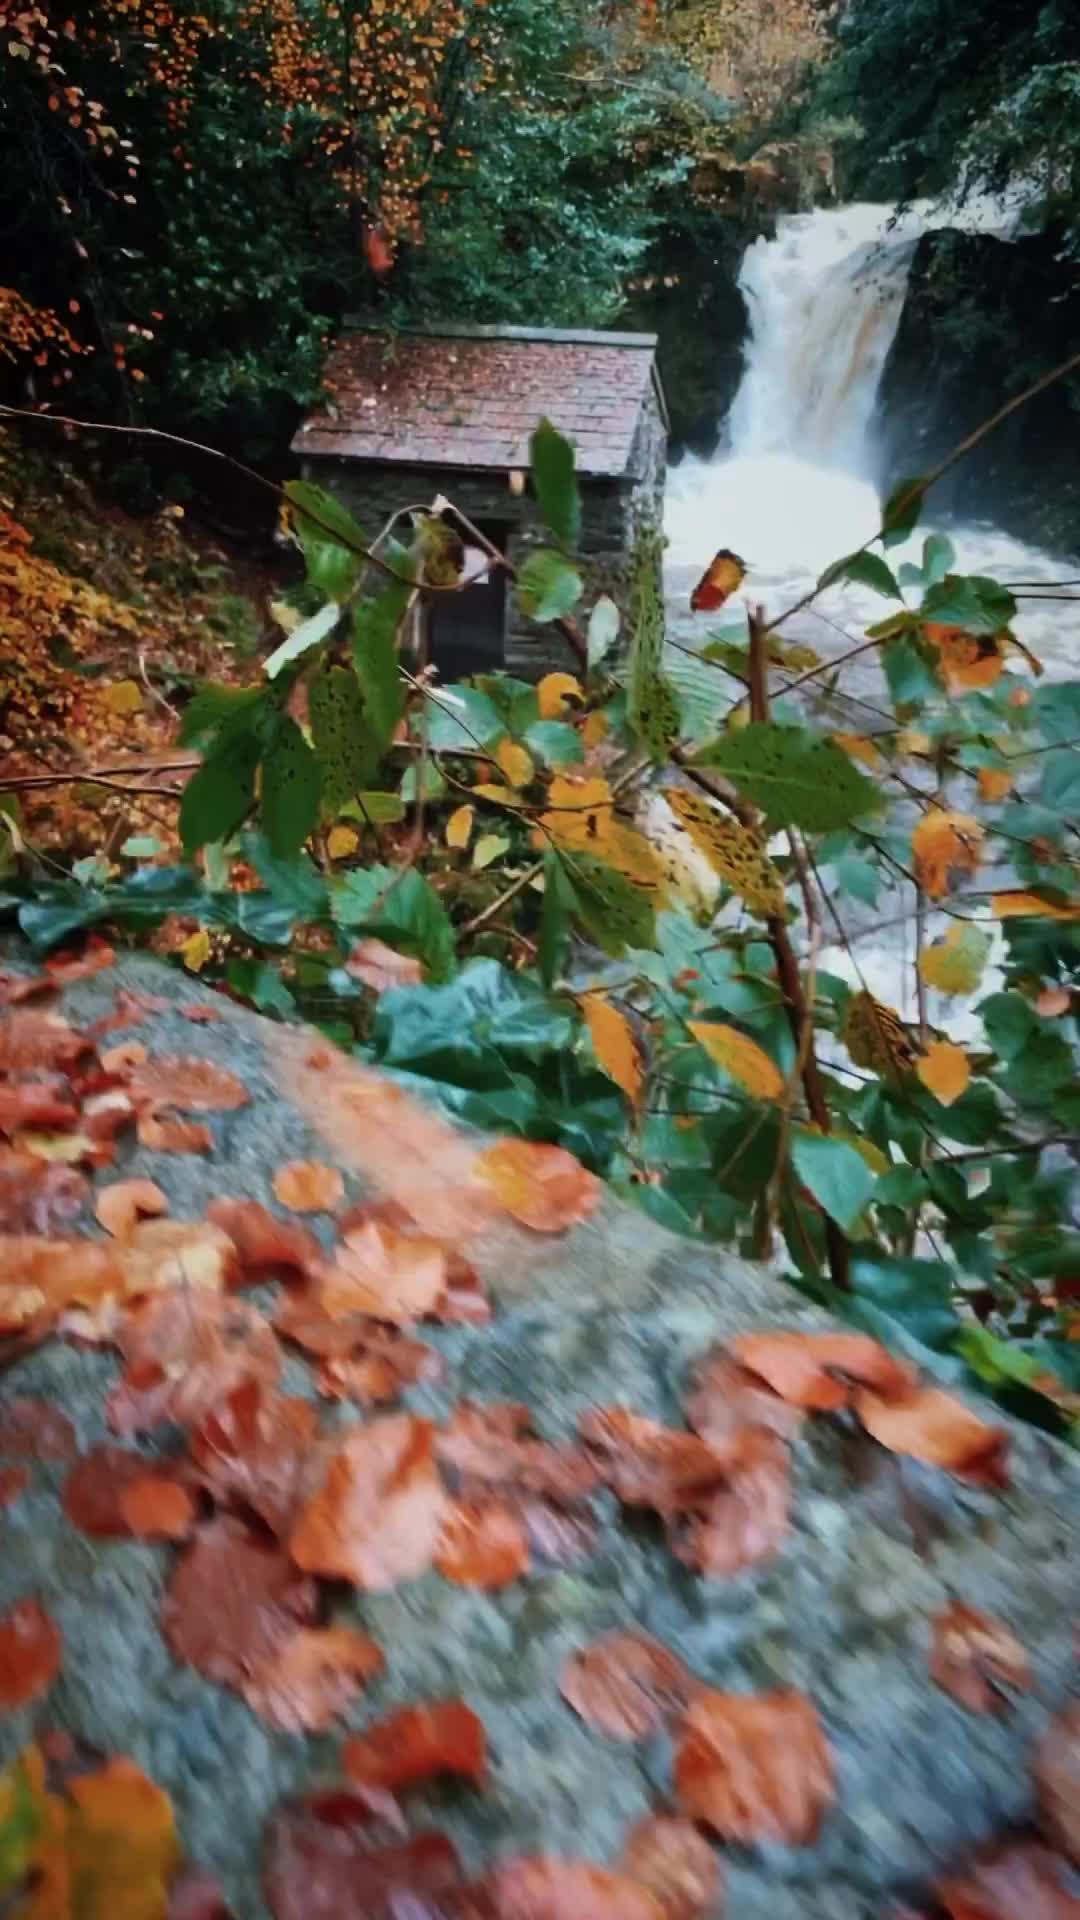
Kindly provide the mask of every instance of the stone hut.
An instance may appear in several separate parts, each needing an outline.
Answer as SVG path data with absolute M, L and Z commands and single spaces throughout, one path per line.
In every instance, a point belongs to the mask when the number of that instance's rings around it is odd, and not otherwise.
M 527 478 L 529 437 L 543 415 L 575 444 L 582 497 L 581 557 L 589 601 L 600 591 L 622 600 L 630 554 L 638 528 L 661 520 L 668 418 L 656 364 L 654 335 L 530 328 L 465 326 L 387 335 L 368 330 L 343 336 L 332 350 L 326 372 L 327 402 L 301 426 L 293 442 L 304 476 L 331 491 L 372 535 L 396 510 L 443 496 L 472 521 L 516 565 L 543 535 Z M 554 627 L 529 622 L 513 605 L 506 576 L 499 571 L 433 608 L 430 651 L 445 680 L 502 666 L 527 678 L 573 661 Z

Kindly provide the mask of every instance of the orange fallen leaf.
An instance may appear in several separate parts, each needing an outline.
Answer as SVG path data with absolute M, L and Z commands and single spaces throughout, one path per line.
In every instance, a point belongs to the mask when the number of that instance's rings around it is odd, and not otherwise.
M 620 1862 L 621 1869 L 654 1896 L 664 1920 L 704 1920 L 707 1915 L 719 1920 L 722 1910 L 722 1864 L 711 1846 L 692 1821 L 675 1815 L 649 1815 L 638 1821 L 627 1836 Z
M 664 1920 L 663 1910 L 650 1891 L 626 1873 L 607 1869 L 589 1863 L 537 1855 L 514 1858 L 493 1869 L 475 1887 L 478 1910 L 491 1920 Z
M 468 804 L 463 804 L 455 809 L 447 821 L 445 829 L 445 838 L 447 846 L 456 850 L 463 850 L 468 846 L 472 831 L 476 808 Z
M 321 1272 L 325 1259 L 321 1245 L 311 1232 L 298 1222 L 283 1221 L 257 1201 L 219 1195 L 207 1208 L 208 1221 L 222 1230 L 234 1244 L 242 1275 L 254 1274 L 266 1278 L 279 1271 L 306 1280 L 313 1279 Z
M 918 1379 L 912 1368 L 894 1357 L 877 1341 L 863 1333 L 842 1331 L 814 1333 L 778 1330 L 739 1336 L 729 1343 L 729 1350 L 736 1362 L 763 1380 L 775 1392 L 792 1405 L 814 1411 L 834 1410 L 851 1405 L 855 1385 L 872 1387 L 885 1401 L 909 1394 Z
M 494 1192 L 503 1207 L 518 1221 L 537 1232 L 559 1232 L 587 1220 L 595 1209 L 600 1196 L 600 1183 L 572 1154 L 557 1146 L 520 1139 L 504 1139 L 479 1154 L 475 1166 L 475 1178 Z
M 444 1358 L 427 1345 L 388 1327 L 374 1327 L 366 1319 L 361 1340 L 353 1332 L 351 1349 L 337 1358 L 333 1353 L 323 1358 L 316 1377 L 318 1394 L 332 1401 L 347 1399 L 365 1408 L 386 1406 L 397 1400 L 405 1387 L 424 1381 L 437 1382 L 445 1376 L 446 1368 Z M 278 1330 L 301 1345 L 309 1344 L 293 1326 L 278 1319 Z M 341 1330 L 342 1323 L 331 1321 L 328 1315 L 323 1325 Z M 355 1329 L 361 1316 L 351 1316 L 350 1325 Z
M 975 873 L 980 865 L 983 830 L 979 822 L 972 816 L 931 806 L 926 812 L 913 832 L 911 845 L 917 879 L 932 899 L 947 895 L 953 874 Z
M 706 1353 L 696 1367 L 684 1411 L 689 1424 L 714 1452 L 722 1456 L 732 1447 L 738 1450 L 746 1427 L 765 1427 L 785 1439 L 793 1436 L 802 1425 L 803 1410 L 781 1397 L 762 1381 L 761 1377 L 739 1363 L 727 1350 L 719 1346 Z
M 268 1389 L 276 1383 L 281 1368 L 281 1353 L 270 1325 L 254 1307 L 209 1288 L 179 1286 L 149 1299 L 128 1315 L 117 1337 L 127 1368 L 107 1398 L 109 1426 L 124 1436 L 144 1432 L 166 1423 L 195 1424 L 250 1378 Z
M 344 1179 L 337 1168 L 321 1163 L 309 1161 L 290 1161 L 276 1169 L 272 1183 L 275 1196 L 282 1205 L 296 1212 L 331 1212 L 339 1206 L 344 1195 Z
M 184 1112 L 234 1111 L 250 1103 L 250 1092 L 235 1075 L 207 1060 L 194 1057 L 162 1057 L 149 1060 L 135 1069 L 130 1078 L 129 1089 L 136 1100 L 151 1108 L 169 1108 Z
M 456 1501 L 449 1507 L 434 1562 L 435 1569 L 452 1584 L 488 1591 L 499 1590 L 519 1578 L 528 1570 L 530 1561 L 528 1530 L 518 1512 L 511 1506 L 498 1500 L 482 1501 Z
M 971 1072 L 969 1060 L 963 1048 L 948 1040 L 934 1040 L 915 1063 L 915 1071 L 920 1081 L 941 1105 L 949 1106 L 965 1092 L 970 1082 Z
M 991 911 L 998 920 L 1014 917 L 1039 917 L 1068 922 L 1080 920 L 1080 903 L 1064 904 L 1049 901 L 1034 893 L 1021 890 L 1009 890 L 991 894 Z
M 503 1493 L 510 1487 L 572 1503 L 589 1495 L 600 1482 L 596 1465 L 579 1449 L 551 1445 L 532 1437 L 530 1410 L 514 1403 L 476 1403 L 460 1401 L 450 1422 L 435 1434 L 436 1453 L 443 1468 L 465 1485 L 498 1486 Z
M 60 1633 L 50 1616 L 36 1599 L 28 1597 L 19 1601 L 5 1614 L 0 1617 L 0 1712 L 14 1711 L 47 1690 L 59 1670 L 63 1655 L 63 1646 Z
M 790 1470 L 788 1449 L 779 1435 L 761 1428 L 746 1428 L 737 1447 L 729 1444 L 725 1449 L 726 1482 L 703 1493 L 697 1501 L 690 1501 L 673 1529 L 672 1546 L 677 1557 L 707 1578 L 724 1579 L 777 1554 L 789 1531 Z
M 193 1475 L 220 1506 L 253 1513 L 278 1537 L 287 1535 L 303 1502 L 309 1497 L 322 1469 L 322 1450 L 317 1409 L 308 1399 L 279 1395 L 255 1377 L 247 1377 L 205 1414 L 189 1440 Z
M 915 1388 L 907 1397 L 889 1401 L 870 1391 L 860 1391 L 853 1400 L 856 1414 L 868 1432 L 887 1449 L 939 1467 L 973 1484 L 1003 1488 L 1008 1485 L 1007 1460 L 1010 1438 L 1004 1429 L 989 1426 L 961 1401 L 935 1387 Z
M 1031 1689 L 1031 1668 L 1026 1650 L 1011 1629 L 994 1616 L 954 1600 L 932 1620 L 933 1640 L 928 1671 L 934 1683 L 971 1711 L 999 1715 L 1006 1711 L 1011 1692 Z
M 118 1240 L 126 1239 L 131 1229 L 140 1218 L 165 1214 L 168 1210 L 168 1202 L 164 1193 L 154 1182 L 144 1179 L 131 1179 L 112 1183 L 99 1190 L 95 1205 L 95 1215 L 101 1225 Z
M 487 1771 L 487 1736 L 480 1718 L 460 1700 L 443 1700 L 403 1708 L 344 1742 L 340 1762 L 348 1776 L 361 1785 L 397 1791 L 446 1772 L 463 1777 L 479 1787 Z
M 48 956 L 44 963 L 47 974 L 56 986 L 65 987 L 91 977 L 113 965 L 116 957 L 114 949 L 106 942 L 91 934 L 81 955 L 62 952 Z
M 13 1149 L 3 1148 L 0 1152 L 0 1233 L 13 1236 L 49 1235 L 65 1225 L 79 1213 L 87 1200 L 89 1191 L 86 1177 L 74 1168 L 45 1162 Z M 2 1319 L 2 1301 L 4 1282 L 14 1278 L 13 1270 L 0 1261 L 0 1323 Z
M 237 1264 L 235 1246 L 225 1232 L 210 1221 L 178 1221 L 160 1218 L 136 1221 L 118 1252 L 123 1264 L 125 1294 L 129 1297 L 166 1291 L 170 1288 L 221 1291 L 234 1283 Z
M 145 1471 L 121 1491 L 119 1503 L 121 1514 L 129 1532 L 136 1538 L 178 1540 L 184 1538 L 191 1531 L 195 1518 L 195 1504 L 189 1491 L 175 1479 Z
M 395 1803 L 386 1792 L 337 1786 L 279 1806 L 268 1825 L 266 1880 L 268 1903 L 275 1920 L 313 1920 L 312 1887 L 317 1887 L 324 1914 L 338 1920 L 431 1920 L 459 1911 L 459 1896 L 465 1896 L 464 1876 L 454 1847 L 443 1834 L 429 1829 L 391 1846 L 373 1846 L 371 1830 L 374 1819 L 390 1828 L 395 1816 Z
M 350 1581 L 364 1590 L 384 1591 L 427 1571 L 437 1552 L 446 1515 L 447 1500 L 435 1466 L 432 1423 L 398 1412 L 351 1429 L 329 1460 L 320 1490 L 303 1510 L 288 1545 L 295 1563 L 305 1571 Z
M 194 1510 L 189 1494 L 163 1466 L 134 1451 L 108 1446 L 96 1446 L 77 1461 L 64 1486 L 62 1500 L 64 1510 L 72 1524 L 95 1538 L 125 1538 L 141 1531 L 132 1520 L 153 1520 L 155 1507 L 180 1525 L 177 1534 L 162 1533 L 162 1537 L 180 1537 L 188 1531 Z M 142 1488 L 131 1514 L 124 1503 L 135 1488 Z M 169 1488 L 182 1496 L 182 1503 L 176 1500 Z M 147 1531 L 160 1531 L 152 1526 Z
M 148 1049 L 140 1042 L 132 1040 L 124 1042 L 104 1051 L 101 1056 L 101 1066 L 107 1073 L 125 1076 L 146 1063 L 148 1056 Z
M 636 1741 L 656 1731 L 676 1712 L 685 1708 L 697 1685 L 679 1657 L 652 1638 L 636 1631 L 616 1630 L 571 1655 L 563 1667 L 559 1681 L 560 1693 L 589 1726 L 615 1740 Z
M 834 1760 L 813 1702 L 794 1690 L 738 1695 L 709 1690 L 700 1692 L 689 1706 L 675 1760 L 675 1785 L 682 1806 L 724 1840 L 738 1845 L 767 1841 L 793 1846 L 813 1845 L 824 1813 L 834 1799 Z
M 151 1151 L 181 1154 L 209 1153 L 213 1147 L 213 1136 L 203 1123 L 164 1117 L 155 1110 L 146 1110 L 138 1116 L 137 1135 L 140 1144 Z
M 73 1067 L 84 1057 L 93 1053 L 92 1042 L 74 1029 L 59 1014 L 27 1008 L 18 1008 L 0 1018 L 0 1073 L 18 1074 L 41 1069 L 62 1071 Z
M 250 1708 L 277 1730 L 292 1733 L 324 1733 L 386 1663 L 381 1650 L 369 1636 L 348 1626 L 302 1627 L 241 1683 L 241 1691 Z
M 346 1233 L 336 1251 L 335 1263 L 327 1269 L 319 1291 L 319 1301 L 333 1318 L 358 1313 L 397 1325 L 406 1326 L 436 1312 L 445 1291 L 448 1261 L 442 1242 L 419 1235 L 404 1233 L 375 1221 Z
M 27 1129 L 43 1129 L 73 1127 L 80 1121 L 80 1111 L 73 1103 L 70 1089 L 61 1076 L 54 1075 L 45 1081 L 31 1081 L 0 1087 L 0 1132 L 10 1136 Z
M 104 1298 L 123 1296 L 126 1284 L 125 1271 L 120 1255 L 112 1244 L 25 1235 L 0 1235 L 0 1332 L 18 1332 L 37 1324 L 46 1325 L 73 1304 L 93 1306 Z
M 395 988 L 421 985 L 425 978 L 425 968 L 417 958 L 400 953 L 379 939 L 371 937 L 359 941 L 352 949 L 345 963 L 345 971 L 371 988 L 378 994 Z
M 708 1491 L 726 1483 L 727 1471 L 724 1458 L 714 1452 L 698 1435 L 670 1428 L 622 1407 L 591 1409 L 579 1418 L 579 1430 L 604 1480 L 625 1504 L 646 1506 L 664 1515 L 677 1513 L 700 1499 Z
M 161 1607 L 161 1630 L 174 1655 L 218 1683 L 242 1688 L 253 1674 L 283 1651 L 298 1629 L 313 1623 L 317 1601 L 316 1583 L 297 1571 L 281 1547 L 258 1536 L 231 1516 L 218 1516 L 200 1531 L 175 1565 Z

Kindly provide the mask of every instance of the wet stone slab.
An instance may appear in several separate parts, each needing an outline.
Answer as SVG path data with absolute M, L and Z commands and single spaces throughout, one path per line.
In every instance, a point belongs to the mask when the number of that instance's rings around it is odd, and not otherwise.
M 410 1821 L 446 1828 L 473 1869 L 522 1850 L 613 1860 L 632 1821 L 671 1793 L 671 1744 L 667 1735 L 627 1748 L 591 1732 L 561 1699 L 556 1681 L 566 1654 L 615 1626 L 635 1624 L 666 1642 L 711 1686 L 738 1691 L 793 1685 L 815 1700 L 837 1757 L 838 1798 L 815 1848 L 729 1852 L 729 1920 L 872 1920 L 1030 1809 L 1027 1756 L 1033 1739 L 1075 1683 L 1074 1630 L 1080 1478 L 1070 1455 L 1030 1429 L 1014 1429 L 1011 1490 L 992 1494 L 892 1460 L 840 1417 L 810 1421 L 794 1443 L 793 1529 L 775 1561 L 726 1582 L 706 1583 L 676 1561 L 657 1531 L 601 1496 L 595 1555 L 566 1570 L 532 1573 L 500 1594 L 469 1593 L 433 1574 L 381 1596 L 342 1596 L 335 1616 L 361 1624 L 384 1648 L 388 1666 L 346 1721 L 359 1727 L 397 1703 L 461 1694 L 487 1724 L 494 1761 L 486 1792 L 452 1787 L 409 1796 Z M 56 1500 L 65 1469 L 44 1465 L 0 1524 L 0 1611 L 36 1592 L 63 1629 L 65 1665 L 47 1700 L 0 1720 L 0 1761 L 43 1727 L 60 1724 L 110 1751 L 126 1751 L 174 1797 L 189 1853 L 220 1872 L 240 1920 L 265 1920 L 258 1873 L 264 1821 L 280 1796 L 332 1776 L 341 1738 L 274 1735 L 238 1699 L 173 1661 L 157 1627 L 157 1608 L 172 1556 L 161 1546 L 95 1542 L 71 1529 Z M 756 1326 L 827 1326 L 827 1320 L 761 1271 L 681 1241 L 608 1199 L 593 1222 L 567 1236 L 542 1240 L 511 1231 L 482 1245 L 479 1264 L 498 1311 L 489 1329 L 424 1330 L 449 1363 L 446 1383 L 407 1395 L 407 1405 L 441 1416 L 460 1395 L 527 1402 L 544 1437 L 569 1437 L 582 1408 L 616 1402 L 676 1424 L 692 1360 L 712 1343 Z M 272 1074 L 264 1048 L 265 1022 L 239 1012 L 205 1028 L 165 1011 L 138 1031 L 155 1053 L 203 1054 L 238 1073 L 254 1096 L 250 1107 L 209 1118 L 218 1145 L 213 1159 L 159 1156 L 123 1145 L 115 1174 L 149 1174 L 167 1191 L 174 1217 L 196 1217 L 222 1191 L 273 1203 L 270 1179 L 287 1157 L 332 1158 Z M 967 1713 L 928 1681 L 929 1617 L 953 1596 L 1003 1616 L 1031 1652 L 1035 1685 L 1001 1720 Z M 108 1438 L 102 1403 L 119 1365 L 114 1355 L 51 1342 L 0 1377 L 0 1393 L 44 1394 L 69 1414 L 85 1447 Z M 178 1006 L 212 995 L 139 956 L 66 993 L 64 1010 L 80 1025 L 107 1011 L 117 986 L 160 993 Z M 307 1369 L 295 1366 L 289 1389 L 311 1392 Z

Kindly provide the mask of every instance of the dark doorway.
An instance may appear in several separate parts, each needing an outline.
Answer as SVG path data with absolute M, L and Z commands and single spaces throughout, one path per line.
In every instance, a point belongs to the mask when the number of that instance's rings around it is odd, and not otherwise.
M 502 570 L 492 570 L 460 592 L 433 600 L 429 640 L 430 658 L 445 682 L 504 667 L 507 602 L 507 577 Z M 510 528 L 506 522 L 478 521 L 476 526 L 499 551 L 505 554 Z M 450 509 L 443 515 L 469 546 L 469 535 Z

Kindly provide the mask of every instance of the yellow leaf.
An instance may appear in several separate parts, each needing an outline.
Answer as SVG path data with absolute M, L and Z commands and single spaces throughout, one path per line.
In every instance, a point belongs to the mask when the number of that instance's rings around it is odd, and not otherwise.
M 1010 770 L 983 766 L 979 768 L 977 774 L 977 781 L 980 797 L 988 803 L 993 803 L 1001 800 L 1009 793 L 1014 783 L 1014 777 Z
M 447 846 L 456 849 L 467 848 L 472 832 L 475 810 L 471 805 L 463 804 L 452 813 L 446 825 L 445 836 Z
M 68 1791 L 73 1804 L 68 1821 L 68 1853 L 73 1887 L 77 1889 L 79 1920 L 163 1920 L 166 1904 L 166 1886 L 178 1863 L 179 1851 L 171 1805 L 167 1796 L 128 1759 L 117 1756 L 96 1773 L 80 1775 L 70 1781 Z
M 854 1063 L 889 1078 L 898 1078 L 913 1066 L 915 1054 L 909 1035 L 896 1010 L 863 990 L 852 996 L 848 1006 L 842 1033 L 842 1039 Z
M 917 879 L 932 898 L 942 898 L 948 891 L 952 874 L 975 873 L 980 861 L 980 845 L 984 830 L 972 816 L 933 807 L 922 818 L 912 836 L 912 849 Z
M 990 938 L 977 927 L 954 921 L 942 939 L 923 951 L 919 960 L 919 971 L 924 981 L 935 989 L 949 995 L 973 993 L 978 987 L 990 948 Z
M 787 911 L 783 877 L 767 856 L 760 838 L 754 830 L 712 805 L 703 797 L 681 788 L 664 788 L 664 796 L 680 823 L 723 881 L 746 902 L 753 911 L 765 917 L 783 917 Z
M 486 867 L 508 850 L 511 841 L 502 836 L 487 834 L 479 837 L 473 850 L 472 865 L 474 869 L 479 870 Z
M 878 769 L 882 764 L 882 756 L 872 739 L 852 734 L 839 732 L 831 736 L 833 742 L 850 756 L 860 761 L 871 769 Z
M 527 804 L 523 796 L 511 787 L 492 783 L 478 783 L 471 788 L 471 792 L 477 796 L 513 808 L 521 808 Z
M 540 822 L 558 845 L 566 848 L 601 853 L 600 843 L 609 832 L 614 820 L 614 809 L 609 783 L 603 778 L 557 774 L 550 782 L 545 810 Z
M 137 683 L 130 678 L 110 685 L 102 691 L 101 698 L 104 705 L 114 714 L 121 717 L 131 715 L 142 710 L 144 702 L 142 692 Z
M 928 755 L 931 748 L 930 737 L 924 732 L 912 729 L 902 729 L 896 736 L 895 743 L 897 750 L 902 754 L 920 757 Z
M 598 709 L 589 713 L 582 728 L 583 745 L 587 751 L 597 746 L 605 737 L 609 729 L 608 715 L 605 709 Z
M 76 1132 L 71 1133 L 28 1131 L 14 1135 L 12 1144 L 17 1150 L 51 1162 L 67 1164 L 76 1164 L 85 1158 L 94 1154 L 94 1142 L 88 1135 Z
M 534 778 L 534 765 L 531 757 L 525 749 L 505 737 L 498 745 L 495 755 L 498 766 L 512 787 L 519 789 L 526 787 Z
M 932 1043 L 925 1054 L 919 1057 L 914 1066 L 919 1079 L 942 1105 L 950 1105 L 965 1092 L 970 1080 L 970 1064 L 963 1049 L 950 1041 L 938 1040 Z
M 1063 905 L 1045 900 L 1036 894 L 1019 890 L 1010 890 L 992 894 L 991 899 L 992 912 L 998 920 L 1022 916 L 1044 917 L 1064 921 L 1080 921 L 1080 903 L 1073 905 Z
M 354 828 L 342 825 L 332 827 L 327 837 L 327 851 L 331 859 L 347 857 L 356 852 L 360 843 L 359 835 Z
M 989 688 L 996 683 L 1004 669 L 1003 636 L 974 635 L 959 627 L 926 623 L 923 628 L 924 637 L 938 652 L 943 681 L 948 691 L 958 693 Z
M 784 1092 L 784 1078 L 776 1064 L 758 1044 L 735 1028 L 724 1024 L 690 1021 L 687 1026 L 712 1060 L 754 1097 L 765 1100 L 778 1100 Z
M 582 686 L 574 676 L 564 672 L 553 672 L 544 676 L 537 685 L 537 691 L 540 719 L 558 718 L 564 711 L 568 698 L 580 699 L 584 698 Z
M 185 968 L 198 974 L 211 958 L 212 946 L 210 935 L 206 929 L 199 929 L 177 948 Z
M 588 994 L 583 998 L 582 1008 L 597 1059 L 602 1068 L 635 1106 L 640 1096 L 642 1083 L 642 1066 L 633 1031 L 628 1020 L 600 994 Z

